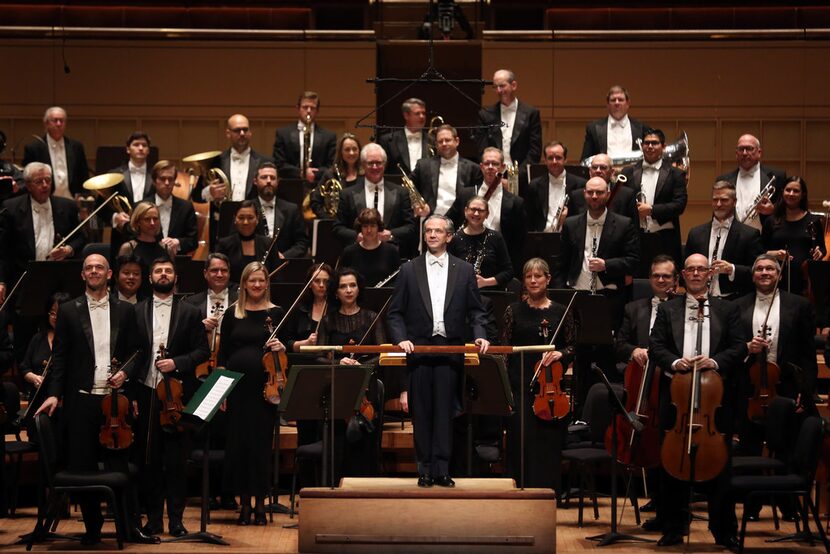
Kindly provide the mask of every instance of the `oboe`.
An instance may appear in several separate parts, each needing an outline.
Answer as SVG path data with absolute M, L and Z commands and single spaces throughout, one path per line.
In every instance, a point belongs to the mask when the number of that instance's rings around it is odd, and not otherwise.
M 476 276 L 481 274 L 481 267 L 485 256 L 486 248 L 486 243 L 490 235 L 490 233 L 485 229 L 485 236 L 480 246 L 477 250 L 477 253 L 473 265 Z
M 592 270 L 590 280 L 590 295 L 596 295 L 597 287 L 597 273 Z M 595 235 L 592 239 L 591 258 L 595 258 L 597 253 L 598 240 Z

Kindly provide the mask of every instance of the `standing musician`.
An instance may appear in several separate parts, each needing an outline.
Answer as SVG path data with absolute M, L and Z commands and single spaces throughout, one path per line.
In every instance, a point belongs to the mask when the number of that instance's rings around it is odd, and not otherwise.
M 530 230 L 547 232 L 560 231 L 563 224 L 569 213 L 566 200 L 572 191 L 579 188 L 584 188 L 586 179 L 569 173 L 564 169 L 567 162 L 568 149 L 563 143 L 553 140 L 546 145 L 544 151 L 544 162 L 548 170 L 547 174 L 530 181 L 527 191 L 522 194 L 526 202 Z M 555 219 L 558 213 L 559 220 Z
M 101 406 L 103 398 L 111 392 L 111 387 L 120 388 L 137 370 L 136 364 L 127 364 L 112 376 L 109 371 L 113 357 L 123 363 L 139 348 L 133 305 L 118 300 L 108 294 L 107 283 L 112 273 L 105 257 L 93 253 L 84 259 L 81 276 L 85 283 L 85 294 L 73 300 L 61 304 L 58 311 L 53 346 L 53 360 L 50 378 L 46 382 L 46 398 L 35 414 L 46 413 L 51 417 L 62 399 L 67 433 L 65 444 L 68 470 L 97 471 L 98 462 L 105 459 L 99 441 L 100 427 L 104 420 Z M 100 509 L 101 499 L 91 495 L 84 495 L 80 501 L 85 530 L 80 544 L 87 546 L 99 543 L 104 519 Z M 157 542 L 157 538 L 147 536 L 138 528 L 139 520 L 134 518 L 131 531 L 132 539 L 137 542 Z M 126 460 L 112 459 L 113 469 L 127 471 Z
M 709 292 L 711 296 L 730 299 L 738 297 L 748 292 L 751 288 L 751 267 L 754 260 L 763 251 L 758 231 L 738 221 L 735 216 L 736 194 L 734 186 L 727 181 L 716 181 L 712 191 L 713 218 L 710 222 L 694 227 L 689 231 L 685 245 L 685 255 L 702 254 L 709 259 L 712 270 L 712 280 Z
M 424 101 L 417 98 L 409 98 L 402 103 L 401 108 L 405 124 L 404 129 L 396 129 L 381 136 L 378 142 L 389 155 L 389 165 L 395 169 L 399 163 L 410 173 L 415 170 L 417 162 L 423 159 L 429 159 L 429 137 L 425 128 L 427 109 Z
M 489 214 L 489 207 L 487 202 L 482 196 L 472 196 L 467 202 L 465 208 L 465 225 L 455 233 L 448 247 L 450 254 L 473 265 L 476 275 L 476 281 L 479 288 L 499 289 L 503 290 L 512 278 L 514 273 L 509 252 L 501 234 L 483 225 Z
M 724 380 L 724 392 L 715 419 L 717 430 L 721 432 L 727 447 L 732 443 L 733 395 L 741 361 L 746 354 L 745 336 L 741 329 L 739 309 L 737 305 L 708 296 L 708 280 L 713 271 L 706 256 L 701 254 L 692 254 L 686 259 L 683 273 L 687 294 L 659 305 L 649 344 L 649 359 L 662 370 L 661 379 L 671 380 L 676 374 L 690 372 L 696 364 L 700 371 L 717 371 Z M 710 482 L 708 505 L 709 528 L 717 544 L 733 550 L 738 547 L 735 502 L 730 492 L 731 460 L 730 456 L 721 474 Z M 662 522 L 663 534 L 657 546 L 669 546 L 682 543 L 685 526 L 688 522 L 689 485 L 664 472 L 663 479 L 662 501 L 658 506 L 657 518 Z M 661 421 L 664 430 L 673 428 L 676 415 L 665 397 L 661 402 Z M 705 299 L 701 338 L 701 354 L 694 355 L 697 343 L 699 299 Z M 705 451 L 700 451 L 698 461 L 705 457 Z
M 62 108 L 54 105 L 45 111 L 43 119 L 45 134 L 25 146 L 22 164 L 25 166 L 32 162 L 38 162 L 50 165 L 54 176 L 54 195 L 65 198 L 71 199 L 83 193 L 82 185 L 89 177 L 89 170 L 83 144 L 79 141 L 66 136 L 67 112 Z
M 678 273 L 675 262 L 670 256 L 658 255 L 652 260 L 649 280 L 652 296 L 630 302 L 625 305 L 622 324 L 615 336 L 616 361 L 626 364 L 633 360 L 643 368 L 649 360 L 648 349 L 650 333 L 655 321 L 658 306 L 669 299 L 678 282 Z M 648 480 L 653 506 L 658 505 L 661 500 L 659 486 L 653 471 L 648 471 Z M 658 518 L 653 518 L 643 523 L 643 529 L 652 531 L 662 529 L 662 524 Z M 660 379 L 658 370 L 651 366 L 650 371 L 654 372 L 652 379 Z M 662 397 L 670 393 L 667 388 L 659 392 Z M 661 384 L 669 385 L 667 381 L 660 380 Z M 636 391 L 629 390 L 627 394 L 636 394 Z
M 535 393 L 529 389 L 534 365 L 541 360 L 544 367 L 558 361 L 566 369 L 573 359 L 576 334 L 572 314 L 566 312 L 564 306 L 555 302 L 548 297 L 547 291 L 551 278 L 548 263 L 540 258 L 531 258 L 523 267 L 523 283 L 527 297 L 508 305 L 504 315 L 504 325 L 500 342 L 509 345 L 524 345 L 549 344 L 563 317 L 565 321 L 553 343 L 557 346 L 557 350 L 538 354 L 525 355 L 525 382 L 520 381 L 520 355 L 510 355 L 508 373 L 516 409 L 507 419 L 508 461 L 511 476 L 518 481 L 520 474 L 521 445 L 520 436 L 519 395 L 525 395 L 525 485 L 529 487 L 543 487 L 561 491 L 561 455 L 569 419 L 555 419 L 546 421 L 536 417 L 533 410 Z
M 599 154 L 594 156 L 589 167 L 589 178 L 601 177 L 608 183 L 611 193 L 607 208 L 612 212 L 631 218 L 635 225 L 639 218 L 636 202 L 636 197 L 639 190 L 628 186 L 624 186 L 624 175 L 618 175 L 611 158 L 605 154 Z M 587 208 L 582 187 L 571 190 L 569 200 L 570 214 L 574 215 L 583 213 Z
M 338 142 L 337 152 L 333 166 L 324 172 L 318 185 L 310 192 L 309 206 L 317 219 L 331 219 L 330 215 L 326 210 L 326 203 L 321 191 L 321 185 L 332 179 L 337 179 L 340 183 L 343 190 L 358 183 L 358 178 L 364 173 L 360 161 L 361 144 L 359 140 L 354 134 L 346 132 L 342 135 Z
M 216 251 L 225 255 L 230 262 L 230 281 L 239 284 L 244 268 L 253 261 L 265 262 L 269 271 L 273 271 L 278 258 L 275 251 L 277 246 L 271 247 L 273 240 L 256 232 L 259 218 L 256 204 L 251 200 L 245 200 L 237 206 L 234 223 L 236 232 L 228 235 L 219 240 Z
M 310 242 L 299 207 L 295 204 L 282 199 L 276 196 L 279 183 L 276 166 L 270 160 L 261 163 L 255 174 L 254 182 L 256 194 L 253 200 L 258 212 L 262 216 L 259 221 L 257 232 L 271 238 L 279 229 L 279 235 L 274 250 L 274 255 L 280 259 L 305 257 L 307 253 Z
M 174 290 L 177 279 L 174 263 L 168 258 L 158 258 L 150 266 L 150 279 L 153 295 L 138 304 L 135 309 L 139 341 L 142 349 L 134 379 L 131 382 L 132 396 L 138 403 L 138 419 L 136 434 L 141 460 L 145 462 L 140 468 L 139 475 L 148 521 L 143 530 L 150 536 L 163 533 L 163 516 L 165 499 L 167 504 L 169 534 L 176 538 L 188 534 L 182 522 L 186 495 L 186 461 L 190 451 L 190 435 L 181 429 L 162 428 L 161 415 L 166 408 L 157 391 L 166 391 L 165 380 L 172 378 L 180 380 L 185 387 L 180 402 L 185 405 L 196 388 L 196 381 L 193 373 L 197 365 L 208 359 L 209 351 L 206 336 L 202 330 L 200 313 L 196 307 L 184 302 L 174 302 Z
M 117 296 L 119 300 L 134 304 L 138 303 L 138 292 L 141 286 L 142 262 L 138 257 L 133 254 L 126 254 L 117 257 L 115 262 L 116 274 L 114 281 L 111 287 L 111 293 Z
M 277 419 L 277 406 L 266 401 L 264 397 L 264 386 L 266 379 L 263 357 L 266 351 L 277 352 L 286 350 L 283 344 L 277 336 L 269 340 L 270 333 L 267 327 L 267 317 L 276 326 L 284 317 L 284 310 L 270 302 L 268 271 L 262 263 L 254 261 L 248 264 L 242 272 L 239 290 L 239 299 L 234 309 L 224 316 L 221 325 L 221 343 L 218 360 L 219 366 L 245 375 L 227 398 L 228 429 L 234 431 L 228 434 L 224 467 L 224 489 L 239 495 L 241 508 L 238 525 L 251 524 L 252 510 L 251 499 L 254 499 L 254 524 L 267 525 L 264 500 L 271 486 L 272 449 L 274 430 Z
M 470 328 L 481 353 L 485 353 L 489 347 L 485 327 L 485 314 L 478 291 L 472 266 L 448 254 L 446 248 L 453 235 L 453 223 L 444 216 L 431 215 L 426 219 L 424 234 L 428 252 L 405 264 L 398 277 L 388 316 L 388 325 L 393 343 L 397 344 L 409 355 L 413 352 L 415 345 L 453 345 L 462 343 Z M 408 356 L 407 364 L 410 373 L 409 404 L 412 414 L 420 487 L 441 486 L 452 488 L 455 484 L 449 475 L 452 435 L 452 419 L 463 361 L 462 355 L 422 355 Z
M 288 327 L 290 331 L 286 334 L 292 338 L 286 340 L 287 350 L 297 354 L 302 346 L 312 346 L 318 344 L 318 332 L 321 321 L 329 309 L 328 300 L 329 283 L 333 272 L 331 267 L 327 263 L 311 265 L 306 274 L 306 280 L 312 280 L 305 298 L 297 305 L 296 310 L 292 315 Z
M 606 99 L 608 116 L 596 120 L 586 125 L 583 149 L 581 159 L 585 159 L 591 156 L 602 153 L 612 156 L 618 156 L 638 149 L 636 140 L 642 136 L 642 131 L 645 126 L 642 122 L 628 116 L 630 105 L 630 97 L 627 89 L 620 85 L 614 85 L 609 88 Z
M 135 206 L 153 192 L 153 181 L 148 161 L 151 143 L 149 135 L 142 131 L 135 131 L 128 138 L 126 142 L 126 152 L 129 158 L 127 163 L 110 170 L 109 173 L 121 173 L 124 178 L 115 189 L 119 194 L 128 200 L 130 206 Z M 112 228 L 112 235 L 110 241 L 112 253 L 116 255 L 125 239 L 125 235 L 129 235 L 130 212 L 126 211 L 115 211 L 110 203 L 99 212 L 102 220 L 111 224 Z M 98 202 L 104 202 L 100 198 Z
M 177 168 L 174 162 L 167 160 L 161 160 L 153 166 L 151 174 L 153 178 L 155 192 L 144 198 L 155 204 L 159 211 L 160 225 L 160 242 L 172 258 L 179 254 L 188 254 L 194 251 L 198 245 L 198 230 L 195 212 L 192 202 L 172 195 L 172 191 L 176 181 Z
M 273 151 L 273 158 L 281 174 L 287 178 L 301 179 L 312 184 L 317 182 L 322 171 L 331 166 L 335 157 L 337 139 L 336 134 L 317 125 L 316 120 L 320 106 L 318 93 L 311 91 L 304 91 L 297 100 L 298 120 L 296 124 L 276 129 Z M 305 141 L 306 134 L 310 137 L 311 147 L 307 148 Z M 310 159 L 305 159 L 307 150 L 311 153 Z M 311 126 L 306 132 L 306 125 Z

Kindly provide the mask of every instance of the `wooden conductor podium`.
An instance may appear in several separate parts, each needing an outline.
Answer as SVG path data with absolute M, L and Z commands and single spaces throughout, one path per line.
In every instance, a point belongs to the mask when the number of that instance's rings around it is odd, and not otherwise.
M 305 488 L 300 491 L 301 504 L 298 545 L 299 552 L 332 553 L 453 553 L 556 552 L 556 498 L 553 489 L 519 489 L 512 479 L 486 478 L 456 479 L 456 488 L 419 488 L 415 477 L 402 478 L 343 478 L 337 488 Z M 400 351 L 396 345 L 377 346 L 309 347 L 309 350 L 335 350 L 359 353 L 392 353 Z M 473 353 L 477 348 L 473 346 L 415 346 L 416 353 Z M 517 347 L 490 347 L 490 353 L 519 353 L 532 350 L 549 350 L 550 346 Z

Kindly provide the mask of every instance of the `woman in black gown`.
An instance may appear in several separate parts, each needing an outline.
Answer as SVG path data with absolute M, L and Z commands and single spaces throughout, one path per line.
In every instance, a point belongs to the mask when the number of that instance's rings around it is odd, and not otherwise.
M 344 267 L 350 267 L 360 272 L 368 287 L 373 287 L 383 280 L 387 278 L 400 267 L 401 263 L 398 248 L 388 242 L 381 241 L 379 234 L 384 228 L 383 221 L 378 210 L 371 208 L 364 208 L 358 215 L 355 225 L 356 230 L 360 235 L 361 241 L 347 246 L 343 251 L 341 262 Z
M 313 265 L 307 270 L 306 279 L 313 279 L 305 296 L 292 313 L 287 325 L 290 330 L 290 336 L 286 341 L 286 349 L 290 352 L 298 354 L 302 346 L 311 346 L 317 344 L 319 323 L 328 309 L 327 298 L 332 271 L 331 267 L 327 263 Z
M 338 169 L 340 177 L 339 181 L 344 189 L 357 183 L 358 177 L 363 173 L 359 160 L 361 145 L 357 137 L 353 134 L 346 132 L 338 141 L 334 167 Z M 321 194 L 320 185 L 333 178 L 337 178 L 337 173 L 333 167 L 323 173 L 318 184 L 310 194 L 310 206 L 316 217 L 320 219 L 327 219 L 331 216 L 326 212 L 325 202 Z M 334 206 L 335 210 L 337 206 L 335 202 Z
M 233 431 L 228 434 L 224 467 L 225 489 L 239 494 L 241 507 L 238 524 L 249 525 L 251 516 L 251 497 L 255 500 L 254 512 L 256 525 L 266 525 L 264 499 L 272 485 L 272 444 L 278 406 L 265 401 L 263 394 L 266 374 L 262 364 L 262 358 L 266 347 L 275 352 L 285 349 L 278 337 L 267 341 L 270 334 L 265 321 L 269 316 L 274 326 L 280 322 L 285 310 L 270 303 L 270 286 L 266 268 L 260 262 L 251 262 L 242 272 L 238 302 L 232 313 L 226 313 L 221 324 L 221 340 L 218 365 L 244 375 L 227 399 L 228 429 Z
M 784 265 L 789 255 L 790 267 L 783 265 L 782 280 L 780 286 L 783 290 L 802 295 L 806 294 L 807 283 L 801 264 L 819 260 L 827 253 L 824 238 L 824 232 L 821 216 L 810 213 L 808 206 L 808 192 L 806 182 L 801 177 L 791 176 L 785 184 L 782 193 L 776 204 L 774 214 L 764 222 L 762 233 L 762 243 L 768 254 L 776 256 Z M 811 235 L 811 227 L 813 231 L 815 238 Z
M 450 254 L 464 260 L 473 265 L 476 271 L 477 284 L 480 289 L 504 289 L 513 276 L 514 272 L 509 252 L 503 237 L 500 233 L 485 227 L 483 222 L 488 218 L 489 208 L 487 201 L 482 196 L 473 196 L 467 202 L 464 210 L 465 218 L 465 223 L 454 235 L 447 248 Z
M 50 296 L 47 306 L 47 315 L 38 333 L 33 336 L 29 343 L 23 359 L 20 365 L 20 369 L 26 388 L 27 397 L 31 399 L 35 392 L 41 385 L 43 379 L 42 375 L 45 367 L 52 354 L 52 346 L 58 308 L 60 304 L 71 299 L 69 293 L 57 292 Z
M 545 421 L 537 418 L 532 411 L 534 395 L 530 393 L 530 382 L 536 362 L 542 359 L 544 364 L 560 361 L 565 369 L 573 359 L 575 336 L 574 322 L 570 314 L 565 315 L 565 307 L 552 301 L 546 293 L 551 278 L 548 263 L 539 258 L 531 258 L 523 267 L 523 283 L 527 298 L 513 303 L 505 310 L 501 343 L 514 346 L 549 344 L 564 315 L 565 319 L 555 341 L 558 350 L 539 354 L 525 354 L 525 381 L 520 381 L 520 355 L 510 355 L 508 372 L 516 406 L 514 413 L 507 418 L 508 464 L 511 476 L 518 480 L 520 475 L 520 436 L 519 395 L 525 394 L 525 486 L 551 488 L 559 493 L 561 489 L 561 453 L 567 429 L 568 419 Z
M 161 222 L 158 207 L 150 201 L 143 201 L 134 206 L 130 220 L 130 227 L 136 237 L 122 244 L 119 250 L 119 256 L 128 256 L 133 255 L 139 259 L 141 270 L 140 286 L 137 295 L 139 300 L 146 298 L 153 293 L 149 281 L 149 271 L 153 261 L 158 258 L 168 256 L 168 252 L 161 243 Z
M 220 239 L 217 244 L 216 251 L 227 256 L 230 263 L 230 280 L 235 283 L 239 283 L 243 270 L 250 263 L 255 261 L 262 262 L 268 253 L 265 263 L 269 272 L 273 270 L 278 259 L 278 254 L 275 248 L 269 250 L 272 242 L 271 238 L 256 233 L 259 218 L 255 203 L 250 200 L 244 200 L 239 205 L 236 212 L 234 223 L 236 232 Z

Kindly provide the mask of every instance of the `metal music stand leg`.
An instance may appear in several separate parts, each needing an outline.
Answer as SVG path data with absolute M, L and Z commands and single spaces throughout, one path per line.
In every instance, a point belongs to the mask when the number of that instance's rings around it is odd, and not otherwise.
M 520 383 L 519 387 L 520 417 L 520 490 L 524 490 L 525 478 L 525 392 L 523 388 L 525 384 L 525 351 L 520 351 Z
M 273 513 L 284 514 L 289 514 L 289 508 L 279 503 L 279 464 L 281 448 L 280 442 L 281 436 L 280 428 L 281 416 L 277 407 L 277 414 L 275 427 L 273 435 L 274 444 L 272 472 L 273 471 L 272 487 L 270 495 L 269 504 L 265 509 L 269 514 L 270 521 L 273 522 Z

